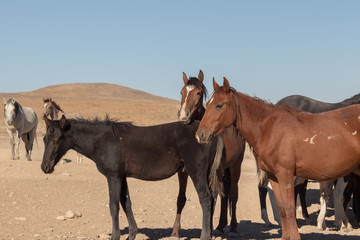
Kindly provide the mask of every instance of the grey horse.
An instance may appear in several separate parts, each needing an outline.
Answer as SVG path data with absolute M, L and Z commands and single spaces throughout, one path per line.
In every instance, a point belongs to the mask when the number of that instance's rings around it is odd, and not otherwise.
M 4 106 L 4 118 L 7 131 L 10 136 L 10 142 L 12 150 L 12 160 L 20 159 L 19 150 L 20 140 L 20 136 L 25 144 L 26 154 L 27 161 L 31 161 L 31 154 L 34 140 L 36 136 L 36 132 L 38 123 L 38 119 L 36 114 L 34 110 L 28 107 L 24 107 L 19 104 L 16 100 L 11 98 L 7 100 L 3 98 Z

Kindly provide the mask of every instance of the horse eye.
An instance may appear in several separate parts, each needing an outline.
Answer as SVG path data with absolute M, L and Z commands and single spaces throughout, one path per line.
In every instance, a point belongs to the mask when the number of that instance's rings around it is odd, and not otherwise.
M 58 144 L 59 142 L 59 140 L 54 140 L 54 144 Z
M 200 96 L 201 94 L 201 92 L 199 92 L 196 94 Z
M 221 109 L 223 105 L 224 104 L 220 104 L 216 105 L 217 110 L 218 109 Z

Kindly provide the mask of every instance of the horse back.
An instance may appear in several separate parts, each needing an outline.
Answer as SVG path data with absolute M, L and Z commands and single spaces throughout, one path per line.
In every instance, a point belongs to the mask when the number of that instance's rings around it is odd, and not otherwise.
M 209 167 L 210 155 L 209 146 L 205 146 L 198 144 L 195 138 L 195 133 L 197 129 L 199 122 L 188 125 L 183 124 L 179 122 L 165 124 L 147 127 L 140 127 L 134 126 L 127 130 L 121 137 L 121 143 L 124 155 L 126 176 L 147 180 L 158 180 L 168 178 L 185 167 L 191 169 L 198 167 Z M 201 165 L 196 167 L 196 164 Z

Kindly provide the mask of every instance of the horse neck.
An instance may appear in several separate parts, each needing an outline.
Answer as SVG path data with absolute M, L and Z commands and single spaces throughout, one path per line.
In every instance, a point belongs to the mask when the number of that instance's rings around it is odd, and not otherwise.
M 246 139 L 251 146 L 255 147 L 258 140 L 261 139 L 262 134 L 263 134 L 261 125 L 269 115 L 271 112 L 272 106 L 266 103 L 261 100 L 256 99 L 241 93 L 238 93 L 236 97 L 237 97 L 237 104 L 234 105 L 235 109 L 237 115 L 235 125 L 238 130 L 242 136 Z
M 96 130 L 100 128 L 89 125 L 91 124 L 72 123 L 68 134 L 67 135 L 71 140 L 70 148 L 87 157 L 92 160 L 96 163 L 103 154 L 103 151 L 102 153 L 95 151 L 94 146 L 96 146 L 96 143 L 103 142 L 105 139 L 98 139 L 103 137 L 104 131 L 100 130 Z
M 201 121 L 202 117 L 203 118 L 205 111 L 205 109 L 202 104 L 197 108 L 196 112 L 196 116 L 195 114 L 194 120 L 198 120 Z
M 64 112 L 63 112 L 58 109 L 54 107 L 51 109 L 53 109 L 51 115 L 51 116 L 53 119 L 54 120 L 60 120 L 64 114 Z

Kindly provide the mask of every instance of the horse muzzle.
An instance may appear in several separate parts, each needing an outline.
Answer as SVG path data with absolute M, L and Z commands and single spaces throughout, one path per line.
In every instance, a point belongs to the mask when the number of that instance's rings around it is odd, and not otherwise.
M 212 132 L 207 132 L 203 129 L 197 131 L 195 136 L 198 142 L 198 143 L 203 144 L 207 144 L 211 141 L 213 134 Z
M 41 168 L 45 174 L 51 174 L 54 170 L 54 166 L 50 166 L 50 163 L 45 163 L 47 164 L 43 164 L 42 163 Z

